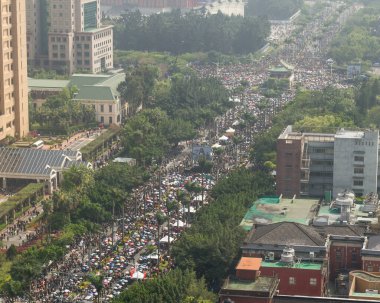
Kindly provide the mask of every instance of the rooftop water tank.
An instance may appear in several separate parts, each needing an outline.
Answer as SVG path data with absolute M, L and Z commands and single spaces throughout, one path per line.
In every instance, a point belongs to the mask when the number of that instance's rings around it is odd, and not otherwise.
M 281 255 L 281 262 L 288 263 L 293 263 L 294 261 L 295 255 L 295 251 L 294 249 L 289 247 L 285 247 L 282 254 Z

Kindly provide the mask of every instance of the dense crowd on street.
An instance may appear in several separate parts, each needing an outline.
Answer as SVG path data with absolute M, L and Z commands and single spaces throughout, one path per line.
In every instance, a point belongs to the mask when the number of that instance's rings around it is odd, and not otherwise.
M 278 97 L 265 98 L 269 105 L 262 106 L 263 95 L 251 87 L 260 87 L 269 77 L 268 69 L 285 62 L 294 68 L 295 82 L 306 88 L 319 90 L 328 85 L 341 83 L 341 76 L 331 72 L 330 67 L 326 65 L 326 49 L 332 38 L 339 30 L 339 22 L 323 28 L 332 13 L 338 12 L 339 4 L 334 4 L 321 12 L 319 18 L 309 23 L 296 37 L 292 37 L 293 26 L 275 29 L 275 36 L 288 35 L 291 42 L 284 44 L 278 51 L 264 56 L 258 61 L 247 64 L 221 65 L 192 65 L 201 77 L 217 76 L 230 91 L 234 91 L 244 82 L 248 83 L 240 93 L 230 98 L 237 104 L 234 108 L 215 120 L 215 128 L 204 132 L 204 137 L 195 142 L 181 142 L 178 148 L 172 151 L 156 170 L 150 181 L 134 190 L 132 197 L 126 204 L 125 212 L 116 214 L 113 221 L 108 226 L 104 226 L 100 234 L 87 235 L 76 240 L 62 261 L 55 263 L 47 264 L 45 274 L 31 284 L 29 300 L 36 302 L 91 302 L 100 295 L 104 302 L 116 296 L 133 281 L 156 276 L 171 269 L 174 265 L 169 253 L 171 245 L 185 229 L 190 227 L 196 213 L 209 202 L 208 193 L 212 188 L 219 176 L 227 173 L 233 167 L 248 164 L 248 157 L 252 134 L 270 126 L 271 119 L 277 111 L 294 97 L 295 89 L 284 90 Z M 214 167 L 211 174 L 191 171 L 194 164 L 190 148 L 195 144 L 216 145 L 224 151 L 219 155 L 214 157 Z M 100 294 L 93 284 L 84 282 L 86 276 L 89 272 L 101 275 L 104 288 Z M 257 118 L 257 123 L 243 129 L 239 125 L 247 112 Z M 95 164 L 96 168 L 106 165 L 116 149 L 104 155 Z M 178 193 L 184 191 L 190 195 L 189 202 L 178 201 Z M 194 192 L 186 190 L 186 185 L 194 182 L 202 189 Z M 18 226 L 10 228 L 7 232 L 17 232 L 25 227 L 20 221 Z M 157 213 L 165 214 L 168 218 L 160 225 Z M 242 142 L 234 143 L 233 136 L 243 138 Z M 315 34 L 320 32 L 320 39 L 315 43 Z M 171 202 L 176 202 L 177 208 L 170 209 Z M 347 10 L 340 13 L 347 14 Z

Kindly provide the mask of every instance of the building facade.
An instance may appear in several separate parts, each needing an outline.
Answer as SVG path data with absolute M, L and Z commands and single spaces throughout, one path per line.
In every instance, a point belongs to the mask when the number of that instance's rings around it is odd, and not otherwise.
M 82 104 L 94 108 L 96 121 L 100 124 L 107 126 L 114 124 L 120 125 L 122 121 L 128 114 L 128 103 L 122 99 L 117 89 L 120 83 L 125 82 L 125 73 L 121 72 L 106 74 L 73 74 L 69 80 L 32 79 L 28 79 L 30 96 L 32 97 L 32 103 L 35 108 L 40 107 L 46 100 L 49 96 L 56 95 L 63 91 L 65 88 L 76 87 L 78 91 L 74 96 L 73 100 Z
M 77 70 L 84 70 L 93 73 L 97 73 L 113 68 L 113 30 L 112 26 L 101 26 L 100 0 L 31 0 L 27 7 L 27 21 L 28 25 L 27 38 L 28 61 L 33 66 L 47 68 L 70 74 Z
M 0 63 L 2 70 L 0 74 L 0 140 L 7 136 L 20 137 L 26 136 L 29 132 L 28 109 L 27 72 L 26 37 L 25 8 L 25 0 L 1 0 L 1 19 L 0 26 L 1 34 Z
M 378 170 L 379 130 L 347 131 L 342 129 L 335 133 L 308 133 L 293 131 L 292 126 L 288 126 L 279 137 L 277 141 L 277 193 L 286 196 L 324 196 L 326 192 L 331 192 L 335 198 L 338 193 L 347 189 L 352 190 L 359 196 L 368 194 L 372 192 L 378 192 Z

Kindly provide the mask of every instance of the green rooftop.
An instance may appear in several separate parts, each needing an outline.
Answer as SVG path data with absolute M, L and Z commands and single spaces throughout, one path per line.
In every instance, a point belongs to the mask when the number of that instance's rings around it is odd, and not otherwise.
M 78 93 L 75 97 L 76 100 L 105 101 L 115 100 L 120 94 L 117 89 L 121 82 L 125 81 L 125 73 L 117 73 L 113 74 L 75 74 L 71 76 L 70 80 L 61 80 L 39 79 L 28 78 L 29 90 L 62 90 L 67 87 L 76 86 L 78 89 Z
M 28 83 L 29 89 L 36 89 L 34 90 L 41 89 L 63 89 L 69 86 L 70 81 L 68 80 L 63 80 L 43 79 L 38 79 L 28 78 Z
M 264 261 L 261 263 L 261 267 L 276 268 L 298 268 L 306 270 L 321 270 L 323 265 L 322 263 L 302 262 L 295 262 L 292 264 L 281 262 L 282 261 L 276 262 L 270 262 Z
M 110 87 L 98 86 L 82 86 L 79 90 L 77 95 L 75 96 L 75 100 L 92 100 L 90 101 L 96 100 L 100 101 L 109 100 L 114 100 L 115 98 Z
M 254 224 L 270 224 L 282 222 L 293 222 L 308 225 L 315 215 L 315 211 L 319 201 L 315 199 L 290 199 L 275 197 L 263 197 L 254 202 L 253 206 L 247 212 L 240 224 L 245 230 L 249 231 Z
M 255 281 L 245 280 L 240 280 L 236 278 L 230 278 L 226 280 L 222 288 L 222 292 L 225 288 L 225 290 L 233 290 L 252 291 L 269 292 L 273 286 L 276 280 L 276 278 L 272 277 L 267 277 L 259 276 Z
M 378 298 L 380 298 L 380 294 L 373 293 L 357 292 L 353 292 L 350 294 L 350 298 L 361 297 Z M 377 300 L 376 302 L 378 302 Z
M 269 71 L 270 72 L 284 73 L 288 73 L 292 71 L 283 66 L 278 66 L 276 67 L 270 68 Z
M 77 86 L 78 88 L 85 85 L 95 85 L 103 82 L 107 80 L 114 75 L 100 74 L 73 74 L 71 78 L 70 79 L 70 86 Z

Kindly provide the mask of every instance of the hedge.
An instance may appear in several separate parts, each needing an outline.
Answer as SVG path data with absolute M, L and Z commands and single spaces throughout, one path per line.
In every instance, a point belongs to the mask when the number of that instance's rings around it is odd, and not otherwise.
M 118 126 L 110 126 L 110 128 L 88 144 L 86 145 L 80 150 L 82 154 L 83 159 L 87 160 L 88 161 L 92 156 L 96 156 L 98 152 L 98 149 L 103 147 L 104 143 L 109 142 L 107 141 L 111 140 L 117 136 L 122 130 L 123 129 Z
M 30 199 L 41 191 L 44 187 L 44 183 L 30 183 L 14 195 L 12 196 L 6 201 L 0 204 L 0 218 L 4 218 L 7 215 L 12 211 L 21 205 L 28 199 Z

